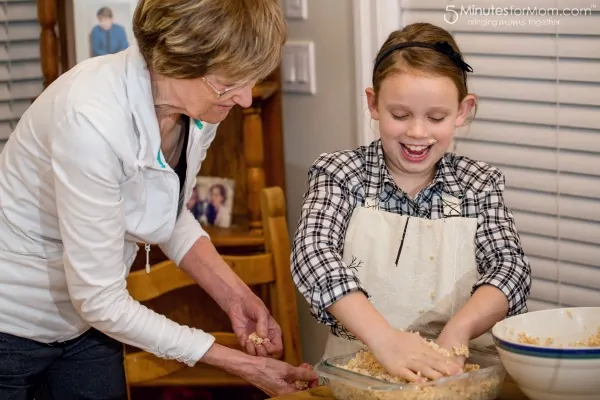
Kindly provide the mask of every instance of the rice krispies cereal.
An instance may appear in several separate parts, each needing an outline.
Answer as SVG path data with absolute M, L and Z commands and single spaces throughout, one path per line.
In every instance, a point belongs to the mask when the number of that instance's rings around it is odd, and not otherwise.
M 412 390 L 366 390 L 338 381 L 331 381 L 329 385 L 336 399 L 343 400 L 454 400 L 458 399 L 465 400 L 488 400 L 495 399 L 499 392 L 503 379 L 503 375 L 490 374 L 481 376 L 472 376 L 457 380 L 434 385 L 432 381 L 427 384 L 411 384 Z M 337 367 L 350 371 L 391 383 L 402 384 L 407 382 L 401 378 L 393 376 L 386 372 L 369 350 L 361 350 L 347 363 Z M 468 347 L 453 348 L 453 354 L 431 341 L 426 342 L 437 351 L 449 357 L 453 355 L 469 355 Z M 465 372 L 474 372 L 480 370 L 480 365 L 468 363 L 464 367 Z
M 253 333 L 249 335 L 249 340 L 253 342 L 254 344 L 258 345 L 271 341 L 267 338 L 260 338 L 256 332 Z
M 553 337 L 547 337 L 543 340 L 539 337 L 531 336 L 524 332 L 519 332 L 517 335 L 517 341 L 522 344 L 526 344 L 540 346 L 552 346 L 555 340 Z M 596 333 L 591 335 L 590 337 L 584 340 L 578 340 L 565 346 L 564 345 L 560 345 L 557 347 L 564 348 L 591 347 L 600 347 L 600 326 Z
M 455 400 L 459 399 L 464 400 L 491 400 L 496 399 L 499 393 L 502 382 L 501 377 L 495 376 L 491 376 L 477 381 L 469 379 L 448 383 L 438 386 L 416 386 L 414 390 L 400 390 L 396 391 L 392 390 L 380 390 L 364 389 L 352 386 L 338 381 L 332 382 L 329 385 L 335 399 L 340 400 Z

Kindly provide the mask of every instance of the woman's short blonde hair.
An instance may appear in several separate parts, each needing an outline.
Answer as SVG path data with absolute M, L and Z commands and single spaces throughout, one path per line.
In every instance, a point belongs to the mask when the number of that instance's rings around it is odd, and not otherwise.
M 265 79 L 280 63 L 282 48 L 286 38 L 286 27 L 284 18 L 277 0 L 140 0 L 136 8 L 133 19 L 133 30 L 139 48 L 148 65 L 155 72 L 175 79 L 192 79 L 216 72 L 233 83 Z

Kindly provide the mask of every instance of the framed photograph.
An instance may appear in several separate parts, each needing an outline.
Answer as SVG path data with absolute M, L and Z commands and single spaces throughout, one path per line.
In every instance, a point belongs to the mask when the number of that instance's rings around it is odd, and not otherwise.
M 88 58 L 103 55 L 116 53 L 125 49 L 135 43 L 132 26 L 132 19 L 138 0 L 71 0 L 72 4 L 73 25 L 71 38 L 74 42 L 73 63 L 78 63 Z
M 233 179 L 217 177 L 203 177 L 197 177 L 197 184 L 187 206 L 197 220 L 204 226 L 212 226 L 226 228 L 231 226 L 232 213 L 234 200 L 234 194 L 235 182 Z

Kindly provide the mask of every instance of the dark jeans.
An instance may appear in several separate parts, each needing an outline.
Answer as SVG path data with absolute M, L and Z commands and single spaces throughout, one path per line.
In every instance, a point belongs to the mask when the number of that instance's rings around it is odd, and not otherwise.
M 121 400 L 127 398 L 123 361 L 122 344 L 94 329 L 90 329 L 80 337 L 64 342 L 45 344 L 0 332 L 0 400 L 30 400 L 34 398 L 38 400 Z

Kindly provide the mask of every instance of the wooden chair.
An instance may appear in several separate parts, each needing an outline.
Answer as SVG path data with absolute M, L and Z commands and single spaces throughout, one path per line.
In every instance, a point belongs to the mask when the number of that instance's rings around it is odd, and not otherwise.
M 295 292 L 291 276 L 289 259 L 290 247 L 283 191 L 278 187 L 271 187 L 261 190 L 261 207 L 266 250 L 262 253 L 250 255 L 223 256 L 228 265 L 249 285 L 263 284 L 268 292 L 267 306 L 281 327 L 283 335 L 283 360 L 297 367 L 301 361 L 301 353 Z M 218 369 L 199 363 L 192 368 L 173 360 L 165 360 L 143 351 L 126 352 L 124 360 L 128 386 L 206 386 L 208 387 L 249 385 L 243 379 Z M 132 272 L 127 279 L 128 290 L 133 298 L 141 302 L 153 299 L 175 290 L 197 284 L 171 261 L 164 261 L 152 267 L 150 274 L 143 270 Z M 234 348 L 241 349 L 236 336 L 230 332 L 213 332 L 217 343 Z

